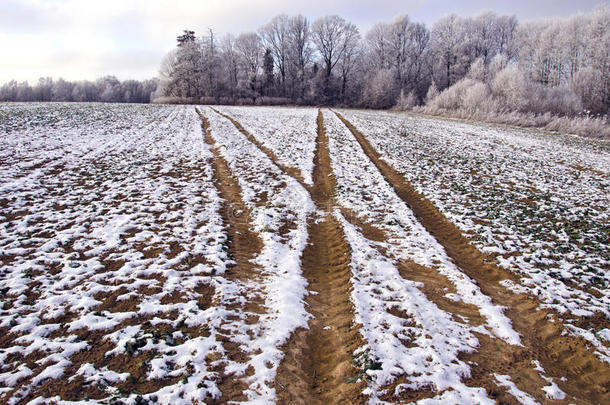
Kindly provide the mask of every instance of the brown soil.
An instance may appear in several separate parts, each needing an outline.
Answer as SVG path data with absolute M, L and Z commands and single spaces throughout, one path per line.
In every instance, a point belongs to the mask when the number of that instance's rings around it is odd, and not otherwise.
M 63 400 L 80 400 L 88 398 L 100 399 L 109 396 L 102 386 L 89 384 L 79 377 L 68 381 L 68 377 L 73 376 L 82 364 L 91 363 L 98 368 L 108 367 L 116 372 L 129 372 L 131 376 L 124 382 L 115 385 L 123 393 L 150 393 L 177 382 L 181 377 L 151 381 L 146 378 L 149 362 L 157 354 L 152 351 L 139 352 L 129 355 L 105 356 L 114 347 L 113 343 L 103 338 L 104 334 L 84 329 L 76 331 L 70 331 L 89 344 L 89 349 L 77 353 L 70 357 L 71 364 L 66 368 L 63 379 L 51 379 L 44 381 L 21 399 L 24 403 L 37 397 L 59 397 Z M 241 191 L 232 177 L 224 160 L 214 159 L 215 182 L 224 201 L 221 213 L 228 235 L 227 251 L 236 263 L 223 277 L 250 281 L 258 275 L 258 271 L 250 261 L 260 251 L 262 244 L 257 235 L 250 231 L 249 214 L 241 200 Z M 94 310 L 112 312 L 137 311 L 140 296 L 159 292 L 157 287 L 142 287 L 136 291 L 140 295 L 117 302 L 116 297 L 128 291 L 124 287 L 111 294 L 98 293 L 95 297 L 102 302 Z M 223 392 L 223 401 L 243 399 L 242 394 L 245 384 L 222 375 L 223 370 L 213 370 L 221 373 L 219 385 Z M 20 381 L 6 398 L 17 392 L 22 386 L 44 370 L 46 365 L 35 363 L 50 354 L 36 351 L 24 359 L 9 358 L 9 362 L 23 359 L 34 372 L 31 376 Z M 163 253 L 170 259 L 185 251 L 179 243 L 172 243 L 168 248 L 154 248 L 141 241 L 135 249 L 141 250 L 144 257 L 155 257 Z M 173 332 L 168 325 L 154 326 L 149 322 L 152 316 L 136 316 L 121 323 L 114 330 L 130 325 L 142 325 L 144 329 L 150 329 L 160 333 Z M 205 284 L 200 284 L 192 291 L 201 294 L 197 301 L 201 310 L 213 305 L 214 288 Z M 185 166 L 166 175 L 181 180 L 195 180 L 201 175 L 199 168 Z M 109 259 L 110 253 L 99 259 L 105 267 L 98 272 L 112 272 L 122 267 L 125 262 Z M 225 340 L 229 358 L 240 359 L 246 357 L 239 350 L 238 345 L 230 342 L 228 337 L 220 336 L 219 340 Z M 190 328 L 178 325 L 179 330 L 192 337 L 209 334 L 208 328 Z M 184 301 L 187 297 L 183 292 L 163 297 L 161 303 L 167 304 Z M 30 282 L 26 295 L 26 303 L 37 300 L 37 282 Z M 19 336 L 5 333 L 0 341 L 0 348 L 11 347 Z M 78 314 L 67 313 L 59 319 L 43 320 L 43 324 L 48 322 L 64 324 L 74 319 Z M 243 309 L 262 314 L 261 302 L 248 302 Z M 189 267 L 205 261 L 205 257 L 193 255 L 184 260 Z M 62 328 L 49 335 L 50 340 L 69 334 Z M 78 260 L 86 260 L 82 253 L 73 251 L 71 243 L 63 247 L 66 252 L 78 253 Z M 125 232 L 121 237 L 122 243 L 135 235 L 136 229 Z M 7 218 L 10 222 L 26 215 L 28 211 L 21 211 Z M 177 310 L 162 315 L 167 319 L 178 320 Z M 165 280 L 162 276 L 155 275 L 151 277 L 162 284 Z M 48 269 L 51 274 L 62 270 L 53 265 Z M 114 201 L 127 200 L 130 196 L 120 195 Z M 206 141 L 214 145 L 211 135 L 206 133 Z M 254 315 L 248 322 L 255 323 L 259 320 Z M 6 206 L 10 203 L 4 198 L 0 203 Z M 3 262 L 12 259 L 3 257 Z M 66 207 L 54 206 L 58 210 Z M 75 226 L 73 222 L 65 227 Z M 174 208 L 181 209 L 177 203 Z
M 470 363 L 476 363 L 472 368 L 472 377 L 464 382 L 474 387 L 482 387 L 486 389 L 490 397 L 503 404 L 518 404 L 514 397 L 507 393 L 506 389 L 499 387 L 495 379 L 494 374 L 510 375 L 519 388 L 535 396 L 538 401 L 545 402 L 542 387 L 549 384 L 536 373 L 532 360 L 536 360 L 535 354 L 526 348 L 510 345 L 501 340 L 482 335 L 478 335 L 480 346 L 475 353 L 461 355 L 463 360 Z M 456 302 L 444 296 L 449 293 L 457 294 L 455 288 L 451 281 L 434 269 L 419 265 L 412 261 L 401 260 L 397 264 L 400 274 L 404 279 L 416 281 L 422 283 L 421 291 L 425 294 L 427 298 L 444 311 L 451 314 L 457 320 L 468 323 L 474 327 L 485 324 L 485 320 L 476 306 L 460 301 Z M 388 394 L 384 395 L 382 399 L 389 402 L 396 402 L 415 401 L 435 396 L 440 394 L 434 390 L 422 388 L 416 391 L 406 391 L 397 396 L 392 395 L 396 386 L 405 382 L 406 376 L 402 376 L 387 389 Z M 346 218 L 350 218 L 350 222 L 357 227 L 365 238 L 375 241 L 389 241 L 385 231 L 356 217 L 349 212 Z M 385 256 L 392 257 L 386 250 L 379 249 Z M 393 314 L 405 318 L 409 317 L 402 314 Z
M 398 195 L 406 202 L 426 229 L 442 244 L 448 254 L 465 274 L 477 281 L 483 293 L 491 297 L 496 304 L 507 307 L 506 315 L 512 320 L 514 329 L 522 336 L 523 350 L 516 348 L 503 356 L 501 348 L 494 349 L 494 345 L 503 346 L 497 339 L 482 339 L 482 349 L 473 355 L 465 356 L 472 361 L 483 364 L 491 358 L 493 363 L 510 365 L 510 372 L 520 372 L 518 386 L 544 402 L 548 401 L 540 397 L 539 384 L 529 370 L 521 369 L 531 358 L 539 360 L 547 375 L 554 378 L 561 389 L 568 394 L 567 400 L 585 403 L 610 403 L 610 365 L 599 360 L 582 339 L 562 335 L 565 329 L 559 321 L 550 322 L 549 317 L 554 315 L 539 308 L 540 303 L 536 299 L 523 294 L 517 294 L 500 285 L 500 281 L 507 279 L 515 280 L 515 276 L 507 270 L 496 266 L 491 258 L 483 254 L 470 244 L 467 238 L 427 199 L 416 191 L 410 183 L 396 170 L 384 161 L 362 133 L 341 115 L 336 113 L 356 138 L 367 155 L 393 187 Z M 491 369 L 484 366 L 474 370 L 472 382 L 476 385 L 481 383 L 491 389 L 490 378 Z M 564 376 L 567 381 L 559 381 Z
M 309 311 L 316 317 L 309 322 L 309 330 L 299 329 L 284 347 L 285 357 L 279 368 L 276 380 L 276 389 L 279 404 L 347 404 L 364 403 L 365 399 L 361 393 L 363 383 L 348 383 L 348 379 L 356 376 L 359 370 L 351 364 L 353 351 L 362 344 L 356 325 L 352 325 L 353 319 L 353 310 L 350 299 L 350 248 L 345 240 L 341 226 L 332 214 L 332 194 L 334 186 L 328 146 L 321 111 L 318 116 L 318 134 L 313 177 L 314 184 L 310 191 L 317 207 L 325 212 L 323 217 L 316 222 L 313 218 L 309 225 L 309 242 L 303 254 L 303 272 L 309 283 L 309 290 L 317 292 L 307 299 Z
M 215 112 L 231 121 L 236 128 L 245 136 L 271 159 L 273 163 L 283 171 L 290 176 L 294 178 L 302 185 L 306 187 L 300 171 L 296 168 L 285 165 L 280 162 L 277 156 L 271 149 L 263 145 L 263 143 L 259 141 L 236 120 L 229 115 L 221 112 L 214 108 L 210 107 Z
M 585 172 L 586 172 L 597 175 L 598 176 L 606 177 L 610 177 L 610 173 L 608 173 L 591 168 L 582 166 L 580 165 L 571 165 L 570 167 L 578 171 Z
M 227 273 L 224 277 L 245 281 L 256 279 L 260 274 L 260 270 L 252 261 L 260 252 L 263 246 L 262 242 L 257 233 L 252 231 L 251 212 L 242 199 L 242 192 L 237 180 L 233 175 L 227 163 L 216 146 L 208 119 L 198 109 L 205 135 L 205 140 L 211 147 L 214 157 L 212 161 L 214 182 L 224 202 L 221 211 L 221 215 L 226 226 L 229 240 L 228 251 L 230 256 L 236 263 Z M 247 399 L 242 392 L 248 387 L 243 381 L 238 381 L 234 377 L 222 375 L 219 387 L 222 393 L 222 402 L 229 401 L 238 401 Z M 244 361 L 248 358 L 228 337 L 223 343 L 229 359 L 240 361 Z M 244 309 L 256 313 L 264 313 L 263 300 L 256 302 L 249 302 Z M 256 323 L 258 319 L 249 319 L 248 323 Z

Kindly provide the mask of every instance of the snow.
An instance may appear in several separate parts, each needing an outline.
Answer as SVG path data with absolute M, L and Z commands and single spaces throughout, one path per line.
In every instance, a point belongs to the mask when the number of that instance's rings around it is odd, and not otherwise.
M 553 400 L 562 400 L 566 398 L 566 394 L 557 386 L 557 384 L 551 381 L 550 385 L 542 387 L 543 392 L 544 391 L 547 398 Z
M 356 311 L 356 323 L 362 324 L 361 333 L 367 343 L 354 354 L 368 356 L 371 360 L 381 363 L 378 370 L 369 369 L 365 371 L 373 380 L 369 387 L 370 403 L 376 403 L 383 387 L 395 381 L 396 377 L 406 375 L 408 382 L 396 385 L 395 394 L 399 395 L 404 390 L 416 390 L 424 388 L 441 391 L 451 388 L 455 391 L 452 398 L 470 398 L 481 404 L 494 403 L 486 394 L 485 389 L 466 386 L 461 380 L 470 377 L 470 367 L 458 358 L 458 353 L 473 352 L 478 346 L 478 340 L 471 332 L 471 328 L 453 320 L 451 316 L 429 301 L 420 290 L 421 284 L 403 279 L 392 262 L 380 254 L 337 210 L 334 214 L 342 224 L 348 242 L 352 251 L 352 298 Z M 388 313 L 392 309 L 397 309 L 407 314 L 409 318 L 402 318 Z M 449 400 L 444 395 L 438 401 Z
M 511 380 L 510 376 L 505 375 L 493 374 L 501 386 L 507 388 L 508 392 L 518 400 L 521 404 L 528 405 L 538 405 L 539 403 L 530 395 L 518 389 L 518 388 Z
M 520 337 L 512 327 L 510 320 L 503 314 L 504 308 L 493 304 L 490 298 L 482 293 L 476 283 L 461 271 L 447 255 L 442 246 L 424 228 L 409 208 L 398 196 L 365 154 L 354 137 L 340 120 L 332 113 L 325 112 L 324 117 L 330 146 L 331 158 L 338 188 L 337 199 L 340 205 L 353 211 L 363 220 L 376 225 L 387 231 L 391 242 L 383 244 L 392 254 L 395 260 L 404 259 L 411 260 L 423 266 L 432 267 L 451 281 L 463 301 L 476 306 L 481 314 L 487 321 L 487 325 L 493 334 L 511 344 L 521 345 Z
M 229 106 L 218 107 L 220 111 L 234 118 L 251 134 L 266 147 L 272 150 L 282 165 L 299 169 L 305 183 L 309 185 L 313 184 L 312 176 L 313 172 L 313 161 L 315 150 L 315 142 L 317 126 L 316 119 L 318 110 L 311 108 L 243 107 Z
M 212 135 L 223 157 L 238 180 L 244 201 L 251 210 L 254 229 L 259 235 L 263 243 L 263 249 L 255 260 L 262 270 L 261 291 L 268 312 L 260 317 L 253 337 L 242 340 L 242 347 L 250 356 L 245 365 L 235 366 L 238 370 L 252 365 L 255 374 L 247 378 L 249 389 L 246 393 L 251 403 L 271 402 L 275 397 L 275 389 L 269 385 L 273 381 L 283 354 L 280 348 L 297 328 L 307 328 L 307 322 L 311 315 L 306 311 L 305 302 L 307 283 L 301 272 L 301 256 L 308 239 L 307 220 L 315 211 L 315 206 L 307 190 L 292 177 L 287 175 L 273 163 L 267 155 L 251 142 L 226 118 L 207 108 L 200 108 L 210 122 Z M 291 225 L 291 231 L 281 237 L 279 232 L 283 225 Z M 313 142 L 315 135 L 305 138 Z M 267 201 L 261 200 L 264 195 Z
M 534 369 L 539 373 L 540 377 L 547 381 L 550 384 L 541 388 L 545 395 L 548 399 L 559 400 L 565 399 L 566 395 L 557 385 L 553 380 L 554 379 L 545 375 L 545 371 L 537 360 L 532 361 L 535 367 Z
M 155 350 L 159 357 L 151 365 L 151 379 L 185 375 L 187 360 L 191 365 L 189 383 L 166 386 L 155 394 L 160 403 L 190 403 L 192 398 L 219 397 L 216 373 L 211 373 L 205 357 L 210 351 L 223 353 L 218 332 L 233 314 L 225 308 L 241 296 L 246 287 L 219 277 L 232 262 L 225 252 L 226 234 L 219 212 L 221 201 L 213 182 L 210 160 L 211 154 L 203 140 L 200 118 L 192 107 L 179 107 L 90 104 L 13 104 L 0 106 L 11 111 L 0 125 L 0 187 L 3 196 L 0 208 L 0 252 L 6 260 L 0 275 L 0 286 L 7 290 L 0 312 L 0 325 L 16 335 L 11 349 L 0 349 L 0 379 L 5 385 L 20 383 L 17 391 L 2 390 L 2 400 L 12 404 L 49 379 L 66 378 L 65 371 L 75 366 L 88 382 L 105 379 L 109 396 L 117 392 L 113 385 L 125 379 L 125 373 L 70 363 L 72 356 L 91 347 L 89 342 L 79 337 L 97 334 L 115 345 L 105 356 L 125 355 L 126 344 L 140 338 L 147 342 L 139 351 Z M 183 337 L 170 345 L 163 339 L 157 341 L 146 331 L 129 323 L 148 314 L 156 314 L 155 325 L 166 324 L 176 329 L 181 320 L 192 327 L 205 326 L 210 330 L 208 337 Z M 213 287 L 218 305 L 212 308 L 198 308 L 196 288 L 202 285 Z M 103 297 L 118 296 L 116 303 L 132 301 L 129 311 L 97 310 Z M 25 358 L 29 353 L 41 356 L 35 368 L 26 367 Z M 161 306 L 161 299 L 182 294 L 182 301 Z M 7 355 L 19 359 L 6 364 Z
M 610 273 L 606 270 L 610 264 L 608 244 L 609 197 L 610 147 L 607 142 L 495 126 L 429 118 L 400 113 L 341 110 L 342 114 L 361 130 L 386 161 L 394 167 L 466 234 L 481 251 L 495 255 L 500 265 L 520 276 L 520 283 L 510 285 L 516 291 L 534 295 L 543 302 L 542 306 L 566 315 L 562 320 L 567 323 L 573 322 L 570 316 L 587 317 L 600 312 L 610 318 Z M 610 351 L 601 345 L 593 331 L 571 326 L 569 332 L 587 338 L 596 346 L 599 358 L 610 362 Z

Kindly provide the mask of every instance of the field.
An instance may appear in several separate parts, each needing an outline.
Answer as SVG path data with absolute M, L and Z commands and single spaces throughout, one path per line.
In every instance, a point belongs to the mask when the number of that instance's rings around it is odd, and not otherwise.
M 195 403 L 363 404 L 398 403 L 441 404 L 601 404 L 610 402 L 610 146 L 604 141 L 388 112 L 297 108 L 30 103 L 0 106 L 0 403 L 190 404 Z

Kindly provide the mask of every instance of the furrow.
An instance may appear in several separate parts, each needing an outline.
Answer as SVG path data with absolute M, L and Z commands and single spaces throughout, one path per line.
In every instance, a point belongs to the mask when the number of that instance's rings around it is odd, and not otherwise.
M 416 191 L 412 185 L 396 170 L 384 161 L 362 133 L 340 114 L 335 112 L 355 137 L 365 153 L 382 174 L 398 195 L 410 208 L 424 227 L 443 247 L 448 255 L 465 274 L 477 281 L 482 292 L 493 299 L 496 304 L 507 307 L 506 315 L 511 319 L 514 329 L 523 337 L 522 342 L 527 350 L 528 356 L 538 359 L 548 375 L 557 378 L 558 384 L 569 396 L 584 403 L 605 403 L 610 401 L 610 365 L 599 360 L 581 339 L 565 335 L 564 327 L 549 311 L 539 309 L 539 302 L 534 298 L 521 294 L 516 294 L 499 283 L 504 280 L 515 280 L 515 276 L 510 272 L 495 265 L 490 257 L 483 254 L 470 244 L 467 238 L 427 199 Z M 485 355 L 494 355 L 492 349 L 486 354 L 482 351 L 470 357 L 474 361 L 481 361 Z M 488 369 L 481 368 L 481 373 L 492 372 Z M 507 361 L 514 366 L 516 361 Z M 559 381 L 562 377 L 567 380 Z
M 276 154 L 271 149 L 267 147 L 241 125 L 242 124 L 229 115 L 222 112 L 214 108 L 210 107 L 216 113 L 226 118 L 251 142 L 255 145 L 270 158 L 271 161 L 286 174 L 296 179 L 303 187 L 308 188 L 300 172 L 297 168 L 292 167 L 282 164 Z
M 363 402 L 362 383 L 348 383 L 349 379 L 355 377 L 359 370 L 352 365 L 353 351 L 362 345 L 358 329 L 353 324 L 354 310 L 350 300 L 351 286 L 350 251 L 341 226 L 332 213 L 332 192 L 334 187 L 330 162 L 328 143 L 321 112 L 318 116 L 318 131 L 314 170 L 314 184 L 310 191 L 318 209 L 322 213 L 320 218 L 309 220 L 309 242 L 303 254 L 303 272 L 313 293 L 307 300 L 309 311 L 315 316 L 309 323 L 309 330 L 299 329 L 284 347 L 285 357 L 280 367 L 276 381 L 279 404 L 350 404 Z
M 228 253 L 234 264 L 226 271 L 225 278 L 239 281 L 246 284 L 259 278 L 261 270 L 259 266 L 254 263 L 254 259 L 259 255 L 263 247 L 263 243 L 257 233 L 252 230 L 252 224 L 251 211 L 242 200 L 242 191 L 237 180 L 233 175 L 226 161 L 220 153 L 213 137 L 208 119 L 197 109 L 202 121 L 202 125 L 206 143 L 210 146 L 213 156 L 212 162 L 214 183 L 223 201 L 220 212 L 227 231 L 229 241 Z M 248 400 L 244 393 L 248 388 L 247 383 L 232 376 L 224 375 L 219 383 L 219 388 L 222 393 L 222 402 Z M 239 344 L 232 342 L 230 338 L 232 332 L 228 331 L 222 343 L 229 360 L 243 363 L 246 356 L 239 348 Z M 243 306 L 240 312 L 247 312 L 251 314 L 265 314 L 264 302 L 262 298 L 254 299 L 250 298 L 245 304 L 234 304 Z M 250 325 L 258 322 L 256 315 L 251 315 L 247 321 Z

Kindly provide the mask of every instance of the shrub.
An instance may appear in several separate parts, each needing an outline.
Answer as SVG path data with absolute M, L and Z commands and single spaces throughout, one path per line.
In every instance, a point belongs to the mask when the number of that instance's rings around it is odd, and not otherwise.
M 401 111 L 405 111 L 412 110 L 418 103 L 417 97 L 410 91 L 406 96 L 403 89 L 401 90 L 400 95 L 394 107 L 394 109 Z
M 382 69 L 377 72 L 371 81 L 367 82 L 364 89 L 362 103 L 364 107 L 377 108 L 381 109 L 393 107 L 396 103 L 397 95 L 397 87 L 395 75 L 393 71 L 388 69 Z

